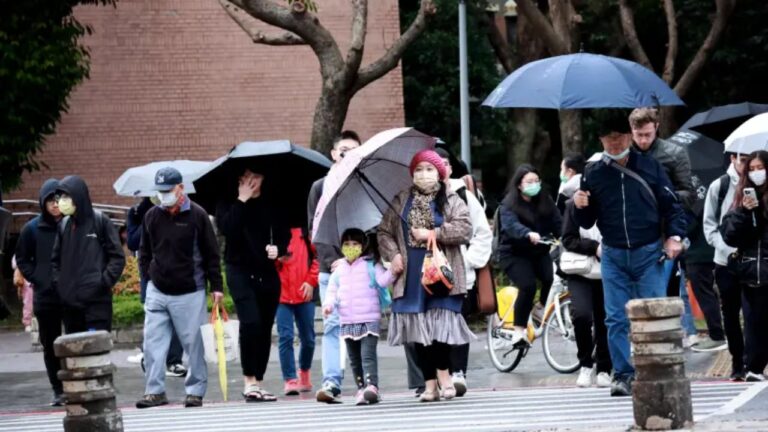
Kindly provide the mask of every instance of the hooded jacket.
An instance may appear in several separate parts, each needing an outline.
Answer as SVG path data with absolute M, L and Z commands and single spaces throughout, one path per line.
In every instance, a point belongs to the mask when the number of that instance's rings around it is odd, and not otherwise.
M 319 265 L 314 247 L 310 244 L 308 249 L 306 238 L 305 238 L 301 228 L 291 228 L 291 238 L 288 248 L 288 252 L 285 257 L 275 261 L 281 283 L 280 303 L 285 304 L 299 304 L 306 303 L 301 287 L 305 283 L 317 288 L 318 282 Z
M 57 221 L 47 212 L 45 202 L 59 189 L 59 181 L 55 179 L 48 179 L 43 184 L 39 192 L 40 215 L 27 222 L 22 229 L 16 248 L 15 254 L 18 267 L 25 279 L 34 286 L 34 309 L 36 313 L 47 309 L 58 308 L 60 304 L 59 296 L 51 284 L 51 259 L 53 248 L 57 233 Z
M 372 285 L 369 263 L 370 257 L 360 257 L 351 263 L 344 259 L 331 276 L 324 306 L 338 307 L 339 316 L 341 324 L 357 324 L 379 322 L 381 315 L 381 310 L 378 289 Z M 377 284 L 382 287 L 386 287 L 392 284 L 395 278 L 389 270 L 385 270 L 381 264 L 375 263 L 374 273 Z
M 725 242 L 719 229 L 724 217 L 732 207 L 739 178 L 739 175 L 732 163 L 727 171 L 730 180 L 728 184 L 728 190 L 720 206 L 720 219 L 717 218 L 717 209 L 720 192 L 720 180 L 717 179 L 710 184 L 704 204 L 703 227 L 704 234 L 708 243 L 715 248 L 714 261 L 717 265 L 726 266 L 728 257 L 731 253 L 736 252 L 736 248 L 730 246 Z
M 52 260 L 53 275 L 52 281 L 64 305 L 77 308 L 84 308 L 92 304 L 111 303 L 112 289 L 122 272 L 126 262 L 117 231 L 109 218 L 93 209 L 86 183 L 78 176 L 68 176 L 61 180 L 58 190 L 71 196 L 76 209 L 75 215 L 63 218 L 60 223 L 53 249 Z

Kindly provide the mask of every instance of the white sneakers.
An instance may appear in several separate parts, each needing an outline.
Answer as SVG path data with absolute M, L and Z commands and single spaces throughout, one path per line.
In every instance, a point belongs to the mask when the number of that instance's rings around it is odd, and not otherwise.
M 467 386 L 466 379 L 462 371 L 457 371 L 452 374 L 452 383 L 454 388 L 456 392 L 456 397 L 462 397 L 467 391 Z
M 594 368 L 581 367 L 578 378 L 577 377 L 576 386 L 584 388 L 589 387 L 595 384 L 599 387 L 610 387 L 612 380 L 610 374 L 603 372 L 596 374 Z

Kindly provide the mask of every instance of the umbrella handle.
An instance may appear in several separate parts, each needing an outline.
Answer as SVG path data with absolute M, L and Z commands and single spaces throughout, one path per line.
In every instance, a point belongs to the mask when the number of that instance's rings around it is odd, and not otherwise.
M 218 303 L 213 306 L 211 314 L 210 323 L 214 324 L 216 320 L 220 317 L 224 323 L 225 322 L 229 321 L 228 314 L 225 307 L 220 303 Z

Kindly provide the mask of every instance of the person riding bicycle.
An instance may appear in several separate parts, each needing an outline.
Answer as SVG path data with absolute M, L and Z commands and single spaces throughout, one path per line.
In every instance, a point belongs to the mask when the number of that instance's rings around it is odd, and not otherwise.
M 500 233 L 498 250 L 500 262 L 508 277 L 519 290 L 517 299 L 514 306 L 514 329 L 512 337 L 513 345 L 523 340 L 529 342 L 525 331 L 534 303 L 537 279 L 541 284 L 541 291 L 536 309 L 533 313 L 534 319 L 541 321 L 544 305 L 553 281 L 553 262 L 549 252 L 550 246 L 541 242 L 544 237 L 559 237 L 561 232 L 561 217 L 553 199 L 546 193 L 542 193 L 542 186 L 539 173 L 532 165 L 523 164 L 516 171 L 508 187 L 508 191 L 500 206 Z

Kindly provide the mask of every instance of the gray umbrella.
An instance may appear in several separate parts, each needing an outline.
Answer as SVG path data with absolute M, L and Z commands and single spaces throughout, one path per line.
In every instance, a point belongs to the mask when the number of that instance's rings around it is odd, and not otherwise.
M 174 160 L 170 161 L 153 162 L 145 165 L 129 168 L 114 182 L 113 187 L 117 194 L 121 196 L 132 197 L 145 197 L 152 196 L 156 193 L 154 190 L 154 178 L 157 171 L 161 168 L 170 166 L 180 171 L 182 175 L 186 193 L 195 193 L 193 182 L 202 175 L 211 162 L 183 160 Z

